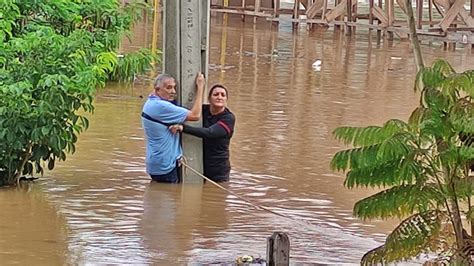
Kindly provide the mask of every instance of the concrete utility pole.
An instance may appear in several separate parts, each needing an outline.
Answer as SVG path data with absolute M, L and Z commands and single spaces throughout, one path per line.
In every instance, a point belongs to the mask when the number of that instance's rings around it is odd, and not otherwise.
M 191 108 L 194 101 L 195 91 L 195 78 L 198 71 L 203 72 L 207 80 L 209 33 L 210 9 L 210 0 L 164 0 L 163 24 L 164 60 L 164 72 L 170 74 L 175 77 L 178 85 L 179 102 L 183 106 Z M 188 164 L 199 172 L 203 173 L 202 140 L 183 134 L 182 139 L 183 150 Z M 203 183 L 202 178 L 192 173 L 192 171 L 186 171 L 182 181 L 185 183 Z M 202 121 L 192 123 L 201 127 Z

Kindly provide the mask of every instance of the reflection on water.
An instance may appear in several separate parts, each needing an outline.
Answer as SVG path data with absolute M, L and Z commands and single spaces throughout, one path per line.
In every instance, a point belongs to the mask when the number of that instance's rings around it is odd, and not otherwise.
M 63 244 L 68 242 L 68 231 L 66 223 L 63 217 L 42 192 L 40 187 L 30 186 L 24 186 L 17 189 L 8 189 L 4 188 L 0 189 L 0 264 L 33 265 L 63 265 L 67 260 L 67 246 Z
M 406 119 L 417 103 L 417 96 L 412 91 L 415 67 L 410 45 L 406 42 L 377 41 L 361 30 L 353 37 L 323 29 L 292 32 L 290 23 L 281 23 L 278 29 L 268 24 L 254 25 L 250 23 L 241 24 L 238 18 L 229 17 L 229 27 L 216 15 L 212 28 L 209 82 L 226 84 L 230 88 L 229 106 L 237 116 L 236 131 L 231 145 L 232 173 L 228 189 L 289 218 L 255 209 L 247 203 L 209 184 L 200 186 L 151 184 L 144 170 L 144 141 L 139 116 L 144 99 L 150 89 L 148 80 L 139 80 L 133 85 L 113 84 L 98 93 L 95 113 L 91 117 L 90 129 L 80 137 L 76 153 L 60 165 L 34 188 L 43 191 L 39 200 L 30 193 L 0 191 L 1 216 L 0 229 L 0 260 L 15 263 L 22 250 L 20 246 L 5 246 L 11 242 L 25 243 L 32 239 L 48 243 L 38 248 L 28 247 L 30 254 L 44 259 L 49 251 L 51 264 L 62 264 L 66 258 L 70 263 L 113 263 L 158 264 L 230 262 L 241 255 L 265 256 L 266 238 L 276 231 L 286 231 L 290 236 L 292 262 L 356 263 L 366 251 L 382 243 L 384 235 L 396 225 L 394 221 L 365 222 L 351 217 L 352 207 L 357 200 L 374 192 L 365 190 L 348 190 L 343 187 L 343 175 L 331 171 L 328 167 L 332 154 L 344 147 L 330 136 L 333 129 L 342 125 L 363 126 L 382 123 L 390 118 Z M 436 44 L 423 47 L 427 63 L 437 56 L 446 57 L 459 71 L 474 67 L 474 61 L 468 51 L 445 52 Z M 21 227 L 4 222 L 3 217 L 14 216 L 18 222 L 29 218 L 23 214 L 30 213 L 49 229 L 21 234 Z M 139 36 L 121 49 L 127 50 L 150 41 L 150 25 L 137 28 Z M 19 213 L 16 205 L 7 205 L 11 196 L 17 204 L 28 206 Z M 316 69 L 311 64 L 320 59 L 321 67 Z M 61 235 L 67 226 L 67 238 Z

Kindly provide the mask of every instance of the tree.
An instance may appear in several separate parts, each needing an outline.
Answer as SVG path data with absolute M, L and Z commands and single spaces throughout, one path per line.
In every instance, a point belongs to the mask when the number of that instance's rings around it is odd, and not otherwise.
M 331 168 L 340 171 L 347 171 L 344 185 L 349 188 L 362 187 L 379 187 L 383 190 L 359 201 L 354 206 L 354 215 L 362 219 L 383 219 L 395 217 L 403 219 L 399 225 L 387 236 L 385 244 L 365 254 L 362 259 L 362 264 L 369 264 L 398 262 L 412 258 L 424 253 L 438 254 L 439 259 L 443 258 L 456 263 L 471 263 L 470 252 L 474 251 L 474 240 L 464 227 L 462 217 L 466 217 L 468 222 L 474 217 L 474 213 L 470 199 L 474 194 L 474 176 L 469 176 L 469 169 L 474 159 L 474 106 L 473 102 L 474 90 L 474 70 L 458 74 L 446 61 L 436 60 L 432 65 L 421 70 L 417 75 L 415 90 L 421 90 L 420 105 L 413 111 L 407 122 L 391 119 L 382 126 L 356 127 L 340 127 L 333 132 L 335 137 L 346 144 L 352 144 L 353 148 L 337 152 L 331 162 Z
M 39 0 L 1 0 L 0 6 L 0 185 L 18 183 L 20 176 L 43 172 L 43 168 L 53 169 L 57 160 L 65 160 L 67 152 L 74 153 L 78 134 L 88 128 L 88 121 L 85 115 L 93 111 L 93 97 L 97 88 L 103 87 L 108 80 L 114 79 L 129 80 L 135 73 L 147 71 L 151 67 L 150 62 L 157 58 L 146 49 L 118 58 L 115 52 L 123 36 L 128 33 L 133 24 L 139 17 L 143 4 L 132 4 L 122 8 L 116 0 L 57 0 L 53 1 Z

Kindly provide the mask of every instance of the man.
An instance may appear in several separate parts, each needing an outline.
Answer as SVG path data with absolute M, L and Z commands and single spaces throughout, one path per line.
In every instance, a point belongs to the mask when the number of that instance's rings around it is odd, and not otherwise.
M 196 79 L 196 98 L 191 110 L 177 106 L 171 102 L 175 100 L 176 92 L 176 83 L 174 78 L 167 74 L 161 74 L 157 76 L 154 82 L 154 90 L 144 105 L 142 113 L 142 122 L 145 133 L 147 143 L 146 152 L 146 169 L 152 180 L 159 182 L 174 183 L 178 183 L 179 181 L 177 160 L 182 156 L 182 152 L 178 134 L 173 134 L 167 127 L 172 124 L 180 124 L 186 121 L 195 121 L 199 120 L 202 110 L 202 103 L 205 81 L 203 74 L 198 73 Z

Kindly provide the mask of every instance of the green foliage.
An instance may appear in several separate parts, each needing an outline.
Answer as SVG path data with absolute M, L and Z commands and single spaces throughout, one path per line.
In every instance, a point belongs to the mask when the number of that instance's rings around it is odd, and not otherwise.
M 361 265 L 368 265 L 385 264 L 409 259 L 415 257 L 425 251 L 431 251 L 437 248 L 436 242 L 440 242 L 439 236 L 442 226 L 442 224 L 445 220 L 445 213 L 434 210 L 432 211 L 418 213 L 409 217 L 400 223 L 387 238 L 385 244 L 365 254 L 361 260 Z
M 446 221 L 443 215 L 447 214 L 453 224 L 451 228 L 461 235 L 462 224 L 456 221 L 463 215 L 474 216 L 469 200 L 474 194 L 474 182 L 466 170 L 474 161 L 474 104 L 472 100 L 474 88 L 474 70 L 458 74 L 445 60 L 437 60 L 429 67 L 418 72 L 415 89 L 421 92 L 420 106 L 413 111 L 407 123 L 399 120 L 389 120 L 382 126 L 372 126 L 363 128 L 351 127 L 337 128 L 334 132 L 335 138 L 354 147 L 336 153 L 331 162 L 331 169 L 346 172 L 345 186 L 349 188 L 360 187 L 379 187 L 385 189 L 380 192 L 361 200 L 354 205 L 355 216 L 365 219 L 407 218 L 389 235 L 385 244 L 367 253 L 362 260 L 363 264 L 395 262 L 402 261 L 428 251 L 442 252 L 442 250 L 434 250 L 427 243 L 434 239 L 442 238 L 440 228 Z M 463 246 L 465 241 L 458 237 L 458 247 Z
M 158 58 L 144 50 L 138 52 L 139 56 L 133 55 L 129 58 L 137 58 L 126 66 L 126 71 L 122 70 L 122 60 L 117 58 L 115 51 L 123 37 L 128 34 L 143 5 L 133 4 L 121 9 L 119 2 L 114 0 L 58 0 L 54 1 L 2 0 L 0 4 L 0 185 L 14 183 L 23 174 L 43 173 L 44 168 L 53 169 L 57 161 L 66 159 L 66 153 L 74 153 L 78 134 L 89 127 L 85 114 L 93 111 L 93 97 L 96 89 L 104 86 L 107 80 L 130 80 L 137 73 L 143 73 L 151 67 L 150 62 Z

